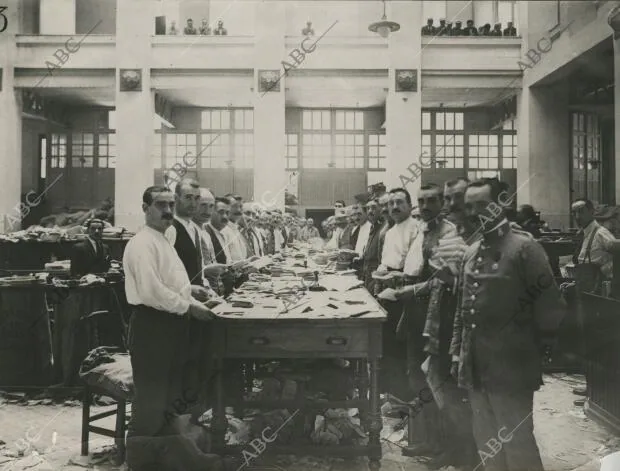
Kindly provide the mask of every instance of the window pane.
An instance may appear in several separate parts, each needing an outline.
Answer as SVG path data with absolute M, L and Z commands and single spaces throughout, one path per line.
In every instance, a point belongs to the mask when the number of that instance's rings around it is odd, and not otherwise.
M 352 112 L 347 112 L 345 116 L 346 122 L 345 126 L 347 130 L 351 130 L 355 129 L 355 121 L 354 123 L 355 118 L 355 114 Z
M 464 114 L 462 113 L 455 113 L 455 122 L 454 129 L 457 130 L 463 130 L 464 128 L 463 122 L 464 120 Z
M 322 114 L 322 128 L 320 129 L 326 130 L 330 130 L 331 128 L 331 116 L 330 111 L 323 111 Z
M 364 113 L 359 111 L 355 112 L 355 129 L 358 130 L 363 130 L 364 128 Z
M 445 125 L 446 130 L 454 130 L 454 113 L 446 113 L 446 127 Z
M 436 113 L 435 118 L 435 122 L 436 120 L 435 126 L 437 130 L 444 130 L 444 117 L 445 113 Z
M 303 129 L 312 129 L 312 112 L 310 111 L 303 111 L 302 115 L 303 119 Z
M 336 129 L 339 130 L 344 130 L 345 128 L 345 112 L 343 111 L 337 111 L 336 114 Z
M 313 111 L 312 118 L 313 122 L 313 126 L 312 128 L 316 130 L 320 130 L 321 128 L 321 112 L 319 111 Z
M 423 112 L 422 115 L 422 129 L 425 130 L 430 130 L 431 128 L 431 113 L 429 112 Z

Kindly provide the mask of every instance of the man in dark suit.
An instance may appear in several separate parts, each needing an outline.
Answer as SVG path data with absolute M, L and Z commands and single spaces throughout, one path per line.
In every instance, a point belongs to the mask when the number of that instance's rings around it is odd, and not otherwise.
M 516 29 L 513 25 L 513 22 L 508 22 L 507 24 L 507 28 L 504 29 L 503 34 L 505 36 L 509 36 L 516 37 L 517 33 Z
M 110 267 L 110 261 L 109 248 L 101 242 L 104 223 L 101 219 L 92 219 L 87 222 L 88 239 L 82 242 L 75 244 L 71 256 L 71 277 L 81 277 L 90 273 L 106 273 Z

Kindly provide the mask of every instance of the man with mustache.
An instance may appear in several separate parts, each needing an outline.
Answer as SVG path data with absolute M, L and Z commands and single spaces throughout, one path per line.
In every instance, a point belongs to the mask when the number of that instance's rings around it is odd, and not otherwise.
M 473 430 L 482 463 L 487 470 L 520 470 L 542 471 L 543 467 L 533 431 L 533 394 L 542 384 L 542 361 L 548 357 L 566 308 L 562 299 L 544 250 L 539 243 L 521 232 L 513 230 L 505 216 L 502 200 L 503 187 L 498 179 L 483 179 L 469 184 L 465 196 L 465 206 L 468 218 L 476 222 L 483 238 L 467 248 L 458 279 L 459 296 L 450 351 L 453 356 L 453 373 L 458 379 L 458 386 L 467 390 L 473 413 Z M 503 442 L 498 452 L 490 454 L 487 443 L 498 438 Z M 452 283 L 448 275 L 444 281 Z
M 368 241 L 362 254 L 361 262 L 362 264 L 362 279 L 367 289 L 370 293 L 374 293 L 374 281 L 372 278 L 372 274 L 378 267 L 380 263 L 380 236 L 382 225 L 382 221 L 378 202 L 378 198 L 372 198 L 366 205 L 367 222 L 370 226 L 368 237 Z
M 171 430 L 168 416 L 179 402 L 183 403 L 187 388 L 182 373 L 187 364 L 188 354 L 187 347 L 192 321 L 209 322 L 214 318 L 213 313 L 192 297 L 192 289 L 186 268 L 165 235 L 166 230 L 174 223 L 175 195 L 164 186 L 151 186 L 144 191 L 142 203 L 146 224 L 127 244 L 123 257 L 126 296 L 132 310 L 129 326 L 128 343 L 133 373 L 134 395 L 127 439 L 127 462 L 131 469 L 139 470 L 168 468 L 193 470 L 206 469 L 223 469 L 219 457 L 202 453 L 193 441 Z
M 200 240 L 202 248 L 203 262 L 203 273 L 211 288 L 220 294 L 223 293 L 220 276 L 226 270 L 226 266 L 216 261 L 215 252 L 210 236 L 206 231 L 205 226 L 210 219 L 215 205 L 215 197 L 207 188 L 200 188 L 200 198 L 197 210 L 192 220 L 197 224 L 200 229 Z M 174 240 L 172 242 L 174 246 Z
M 464 198 L 469 180 L 463 177 L 446 182 L 444 186 L 444 213 L 449 221 L 455 224 L 458 233 L 469 246 L 480 238 L 481 234 L 477 232 L 475 227 L 466 216 Z
M 334 228 L 330 239 L 325 246 L 327 250 L 340 248 L 340 240 L 343 233 L 348 223 L 348 219 L 346 213 L 344 209 L 338 209 L 335 214 L 333 222 L 335 227 Z
M 241 233 L 244 237 L 245 240 L 248 245 L 249 253 L 250 256 L 264 256 L 264 248 L 261 236 L 255 231 L 254 227 L 256 220 L 256 214 L 253 203 L 245 202 L 242 206 L 242 210 L 243 216 L 240 218 L 238 223 L 241 229 Z
M 379 260 L 381 263 L 381 256 L 382 255 L 386 232 L 395 224 L 389 213 L 389 193 L 385 193 L 378 197 L 378 202 L 381 220 L 382 224 L 379 235 L 379 252 L 380 256 Z
M 378 273 L 400 272 L 396 275 L 401 278 L 406 256 L 410 246 L 418 232 L 418 223 L 411 218 L 411 196 L 405 188 L 396 188 L 389 191 L 389 213 L 394 222 L 393 227 L 386 232 L 381 259 L 381 264 L 378 269 Z M 404 397 L 410 394 L 406 378 L 406 350 L 401 340 L 397 338 L 396 333 L 397 326 L 402 313 L 403 305 L 401 301 L 393 302 L 387 300 L 385 304 L 389 319 L 383 325 L 383 351 L 384 355 L 382 385 L 388 391 L 400 397 Z
M 239 229 L 238 222 L 242 217 L 242 203 L 243 205 L 242 197 L 233 194 L 229 194 L 224 197 L 229 201 L 230 212 L 229 215 L 229 219 L 226 225 L 221 232 L 228 246 L 231 257 L 232 258 L 228 261 L 233 263 L 245 260 L 248 258 L 247 248 Z
M 442 217 L 444 202 L 441 188 L 434 184 L 422 185 L 418 198 L 418 208 L 423 222 L 421 230 L 408 252 L 404 270 L 406 287 L 399 291 L 398 297 L 408 300 L 403 311 L 403 327 L 407 334 L 408 368 L 410 382 L 416 395 L 427 387 L 427 381 L 437 389 L 440 398 L 441 412 L 434 401 L 426 405 L 416 417 L 418 435 L 415 445 L 408 447 L 403 453 L 409 455 L 423 455 L 438 454 L 428 464 L 431 469 L 438 469 L 445 466 L 473 465 L 475 461 L 475 445 L 471 431 L 471 422 L 468 418 L 468 407 L 463 405 L 463 394 L 459 391 L 455 382 L 448 383 L 450 376 L 451 358 L 449 353 L 456 302 L 454 285 L 440 286 L 436 276 L 443 262 L 433 254 L 441 245 L 458 237 L 456 226 Z M 427 358 L 429 365 L 426 376 L 422 371 L 421 367 Z M 441 425 L 443 421 L 446 425 L 443 437 Z M 414 442 L 414 437 L 410 437 L 410 443 Z

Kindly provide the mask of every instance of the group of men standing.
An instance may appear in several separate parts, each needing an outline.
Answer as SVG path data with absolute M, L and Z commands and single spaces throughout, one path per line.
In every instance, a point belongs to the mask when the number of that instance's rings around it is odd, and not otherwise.
M 281 251 L 285 247 L 291 236 L 290 217 L 277 210 L 259 212 L 255 204 L 246 202 L 238 195 L 230 194 L 218 198 L 193 179 L 180 181 L 173 190 L 164 186 L 151 186 L 144 191 L 142 203 L 146 224 L 127 244 L 123 258 L 127 299 L 132 308 L 128 337 L 135 391 L 127 441 L 127 461 L 131 470 L 223 470 L 225 463 L 189 438 L 188 427 L 199 436 L 202 428 L 197 425 L 198 415 L 205 411 L 210 399 L 208 392 L 208 371 L 212 362 L 210 322 L 214 317 L 210 309 L 246 279 L 249 272 L 254 271 L 251 262 L 256 258 Z M 237 369 L 233 367 L 226 382 L 234 389 Z M 191 415 L 191 425 L 180 426 L 179 415 Z
M 387 285 L 393 287 L 391 297 L 381 296 L 389 316 L 384 329 L 384 360 L 382 386 L 391 394 L 419 402 L 430 389 L 432 399 L 419 406 L 407 454 L 432 456 L 431 468 L 453 465 L 474 468 L 482 463 L 487 470 L 543 470 L 533 431 L 533 395 L 542 383 L 542 361 L 549 351 L 565 309 L 543 248 L 528 234 L 511 225 L 505 217 L 506 190 L 496 178 L 470 182 L 460 178 L 441 187 L 433 184 L 423 185 L 417 197 L 419 219 L 414 218 L 411 195 L 400 187 L 368 198 L 335 215 L 335 228 L 326 246 L 356 250 L 358 274 L 370 292 L 379 295 Z M 234 195 L 216 197 L 193 180 L 184 180 L 172 191 L 165 187 L 150 187 L 144 192 L 142 205 L 147 225 L 128 243 L 123 257 L 127 299 L 133 308 L 128 337 L 134 378 L 135 395 L 128 437 L 127 460 L 131 469 L 147 469 L 155 461 L 158 470 L 166 459 L 173 469 L 224 469 L 219 457 L 206 453 L 173 429 L 175 404 L 185 403 L 184 412 L 204 411 L 209 322 L 214 316 L 209 309 L 246 277 L 253 257 L 276 252 L 303 233 L 299 221 L 277 211 L 256 213 L 256 207 Z M 181 461 L 170 464 L 168 456 Z
M 434 184 L 423 185 L 418 193 L 416 213 L 409 192 L 403 188 L 395 188 L 386 193 L 374 195 L 363 204 L 357 204 L 349 211 L 350 219 L 335 216 L 335 229 L 327 244 L 357 250 L 359 275 L 370 292 L 379 296 L 388 313 L 383 334 L 383 360 L 381 383 L 383 390 L 416 405 L 413 430 L 405 454 L 432 457 L 428 465 L 434 469 L 450 465 L 473 469 L 517 471 L 542 471 L 543 467 L 533 431 L 533 394 L 542 384 L 542 365 L 550 353 L 558 327 L 565 313 L 565 305 L 543 248 L 531 235 L 506 219 L 505 212 L 511 202 L 505 186 L 498 179 L 483 179 L 472 183 L 462 177 L 440 187 Z M 384 296 L 386 287 L 392 287 L 390 296 Z

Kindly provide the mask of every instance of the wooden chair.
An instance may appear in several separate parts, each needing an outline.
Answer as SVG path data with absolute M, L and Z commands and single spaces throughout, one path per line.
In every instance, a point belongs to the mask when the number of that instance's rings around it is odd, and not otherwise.
M 125 438 L 130 416 L 127 406 L 128 402 L 127 398 L 117 396 L 105 389 L 89 385 L 85 383 L 82 412 L 81 455 L 86 456 L 89 452 L 89 438 L 91 433 L 108 437 L 114 438 L 117 449 L 118 465 L 122 464 L 125 460 L 126 449 Z M 99 345 L 99 339 L 97 321 L 102 315 L 109 315 L 109 311 L 104 310 L 92 312 L 79 319 L 87 324 L 91 340 L 91 350 Z M 94 395 L 107 396 L 115 402 L 109 406 L 113 409 L 91 416 L 91 405 Z M 122 332 L 123 347 L 127 350 L 127 327 L 128 323 L 123 313 L 120 302 L 118 306 Z M 115 426 L 113 430 L 93 425 L 96 421 L 116 415 Z

